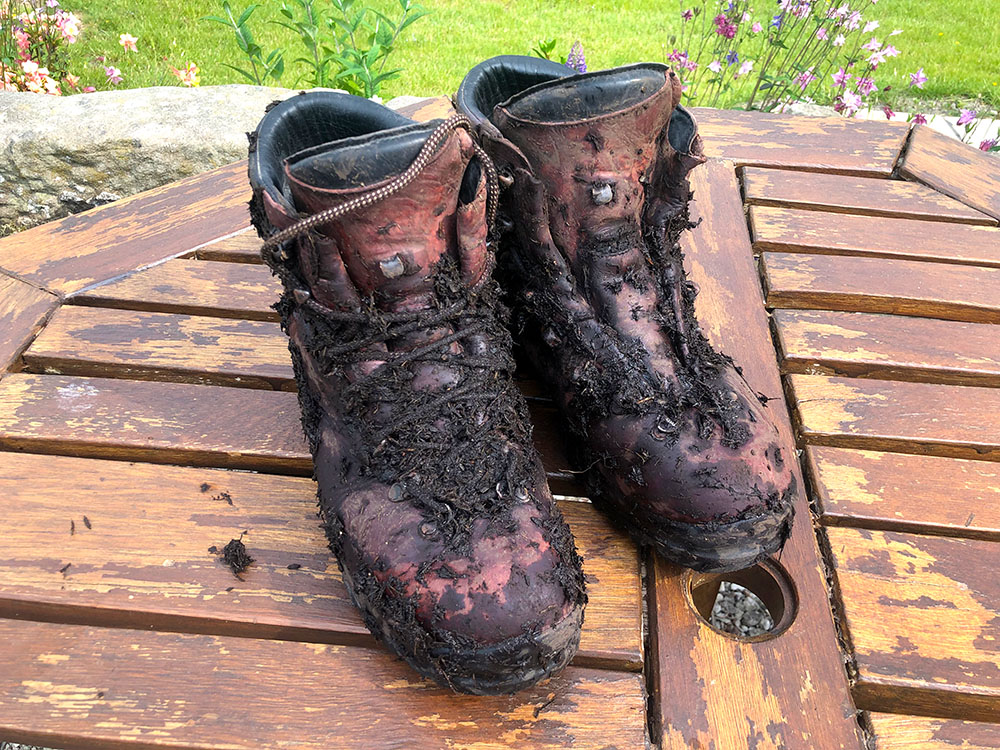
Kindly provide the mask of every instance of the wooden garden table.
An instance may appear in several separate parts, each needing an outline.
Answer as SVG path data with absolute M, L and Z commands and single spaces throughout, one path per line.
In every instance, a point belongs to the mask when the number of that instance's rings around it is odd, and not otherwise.
M 579 656 L 562 674 L 515 697 L 459 697 L 426 682 L 375 643 L 351 605 L 320 530 L 286 346 L 270 305 L 278 292 L 248 228 L 246 164 L 236 164 L 0 240 L 0 738 L 70 748 L 699 748 L 706 750 L 822 749 L 934 750 L 1000 747 L 1000 336 L 1000 161 L 918 126 L 696 110 L 711 161 L 693 174 L 695 228 L 683 238 L 702 326 L 715 344 L 734 357 L 755 389 L 770 397 L 789 451 L 797 440 L 802 471 L 794 532 L 779 561 L 736 578 L 756 588 L 787 629 L 775 638 L 747 642 L 717 633 L 695 613 L 714 593 L 718 578 L 691 575 L 637 550 L 584 501 L 560 500 L 585 560 L 590 597 Z M 583 493 L 565 460 L 553 407 L 526 382 L 552 489 L 569 497 Z M 241 535 L 256 561 L 239 581 L 210 551 Z M 433 99 L 410 110 L 423 119 L 440 113 L 447 103 Z

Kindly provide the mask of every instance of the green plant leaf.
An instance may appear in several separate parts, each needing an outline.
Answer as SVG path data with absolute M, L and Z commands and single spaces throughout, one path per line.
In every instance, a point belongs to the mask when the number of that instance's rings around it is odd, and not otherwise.
M 242 27 L 252 15 L 256 9 L 261 6 L 258 4 L 250 4 L 241 14 L 236 22 L 236 26 Z

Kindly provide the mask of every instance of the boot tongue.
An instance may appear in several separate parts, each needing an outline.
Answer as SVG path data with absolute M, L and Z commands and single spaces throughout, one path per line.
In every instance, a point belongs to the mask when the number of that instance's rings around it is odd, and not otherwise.
M 381 307 L 394 310 L 424 307 L 433 291 L 433 268 L 445 254 L 454 254 L 452 243 L 454 215 L 458 198 L 455 174 L 461 174 L 463 158 L 457 137 L 447 139 L 414 182 L 371 206 L 355 209 L 316 230 L 334 240 L 352 282 L 363 295 L 374 294 Z M 291 196 L 297 209 L 308 216 L 383 188 L 411 165 L 437 121 L 324 144 L 295 154 L 286 160 L 285 171 Z M 320 258 L 320 276 L 325 275 Z
M 526 156 L 536 177 L 544 183 L 551 209 L 559 219 L 550 222 L 556 242 L 573 257 L 582 235 L 596 238 L 612 236 L 627 226 L 638 225 L 644 202 L 644 186 L 650 169 L 666 144 L 667 126 L 680 93 L 680 81 L 665 65 L 643 64 L 555 80 L 529 88 L 495 108 L 492 119 L 503 135 L 515 144 Z

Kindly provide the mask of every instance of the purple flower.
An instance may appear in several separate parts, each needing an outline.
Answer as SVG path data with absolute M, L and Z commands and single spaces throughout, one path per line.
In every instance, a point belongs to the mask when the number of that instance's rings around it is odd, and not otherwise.
M 910 86 L 922 89 L 928 79 L 922 67 L 914 73 L 909 74 L 910 78 Z
M 832 78 L 835 85 L 840 88 L 843 88 L 848 80 L 852 77 L 842 66 L 836 73 L 832 74 Z
M 857 91 L 863 96 L 867 96 L 878 89 L 872 78 L 866 77 L 862 77 L 857 79 Z
M 978 148 L 984 152 L 988 152 L 995 148 L 1000 140 L 997 138 L 993 138 L 991 139 L 985 139 L 980 143 Z
M 962 109 L 956 124 L 960 126 L 966 125 L 976 120 L 977 112 L 973 110 Z
M 914 124 L 918 124 L 927 125 L 927 119 L 925 115 L 918 113 L 919 114 L 914 114 L 912 120 Z
M 737 30 L 737 26 L 723 14 L 718 14 L 713 20 L 716 26 L 716 33 L 723 36 L 727 39 L 731 39 L 735 37 Z
M 681 17 L 684 22 L 688 21 L 693 18 L 694 14 L 692 9 L 687 9 L 682 12 Z
M 826 29 L 822 27 L 817 30 L 816 35 L 817 40 L 828 40 L 828 33 Z
M 804 91 L 812 81 L 816 80 L 818 78 L 813 73 L 813 68 L 811 67 L 799 74 L 795 79 L 795 83 L 799 86 L 802 91 Z
M 739 63 L 739 57 L 737 51 L 730 51 L 724 58 L 727 64 L 731 66 Z
M 860 109 L 863 103 L 862 97 L 853 92 L 845 91 L 840 98 L 849 115 L 853 115 L 858 109 Z
M 46 6 L 50 8 L 55 8 L 59 6 L 59 1 L 57 0 L 46 0 Z
M 580 74 L 588 72 L 583 48 L 580 41 L 575 41 L 571 47 L 565 64 Z
M 783 14 L 779 14 L 774 16 L 770 25 L 780 30 L 783 22 Z
M 116 85 L 123 81 L 121 72 L 117 67 L 111 66 L 104 66 L 104 70 L 107 78 L 107 84 Z
M 882 110 L 888 120 L 891 120 L 895 116 L 895 112 L 891 108 L 889 105 L 884 105 Z

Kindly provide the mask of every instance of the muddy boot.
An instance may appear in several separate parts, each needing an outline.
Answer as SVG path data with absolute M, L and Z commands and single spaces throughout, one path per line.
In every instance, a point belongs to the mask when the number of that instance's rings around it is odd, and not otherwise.
M 463 117 L 421 125 L 367 100 L 325 91 L 293 97 L 268 111 L 250 142 L 251 217 L 264 242 L 263 257 L 285 285 L 277 306 L 290 341 L 305 429 L 314 458 L 321 516 L 348 589 L 371 632 L 422 674 L 458 691 L 481 694 L 508 693 L 526 687 L 563 667 L 577 651 L 585 599 L 582 571 L 569 529 L 554 504 L 532 439 L 526 406 L 512 379 L 511 339 L 492 273 L 492 250 L 487 247 L 488 214 L 495 210 L 495 171 L 474 144 Z
M 500 249 L 501 278 L 515 312 L 515 331 L 535 369 L 551 386 L 571 432 L 580 468 L 588 469 L 596 500 L 639 541 L 651 544 L 668 559 L 705 572 L 744 568 L 779 549 L 790 532 L 794 456 L 783 455 L 767 408 L 730 359 L 711 348 L 694 319 L 694 288 L 685 278 L 678 238 L 687 225 L 688 170 L 704 161 L 694 120 L 678 103 L 681 81 L 664 65 L 644 64 L 580 75 L 558 64 L 527 57 L 498 57 L 476 66 L 466 77 L 456 97 L 459 110 L 469 116 L 501 174 L 500 227 L 507 227 Z

